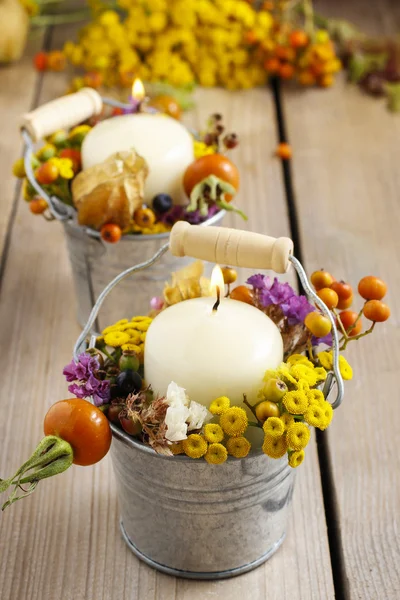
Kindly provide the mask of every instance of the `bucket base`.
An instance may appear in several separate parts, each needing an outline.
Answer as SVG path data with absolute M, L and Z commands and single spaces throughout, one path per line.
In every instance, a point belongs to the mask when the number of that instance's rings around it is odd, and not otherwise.
M 172 568 L 157 562 L 145 555 L 136 547 L 127 534 L 121 519 L 120 521 L 120 527 L 124 540 L 132 552 L 141 560 L 153 568 L 169 575 L 187 579 L 208 580 L 219 580 L 240 575 L 252 570 L 259 566 L 269 559 L 279 548 L 285 539 L 285 534 L 280 538 L 270 550 L 254 561 L 233 569 L 213 572 L 200 572 L 186 571 Z

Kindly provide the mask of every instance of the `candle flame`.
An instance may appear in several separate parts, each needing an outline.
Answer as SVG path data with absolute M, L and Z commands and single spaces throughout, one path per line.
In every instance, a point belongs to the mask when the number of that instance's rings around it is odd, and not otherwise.
M 132 86 L 132 97 L 136 100 L 140 102 L 141 101 L 145 98 L 145 89 L 143 84 L 140 78 L 135 78 L 135 79 Z
M 211 279 L 211 292 L 213 295 L 217 295 L 217 287 L 219 288 L 221 295 L 223 294 L 224 286 L 224 280 L 222 271 L 219 265 L 215 265 L 212 272 Z

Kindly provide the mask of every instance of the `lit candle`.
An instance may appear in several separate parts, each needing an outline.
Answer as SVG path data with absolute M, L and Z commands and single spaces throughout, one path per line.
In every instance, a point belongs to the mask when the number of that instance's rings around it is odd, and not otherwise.
M 283 344 L 280 332 L 271 319 L 258 309 L 248 304 L 230 299 L 222 298 L 216 307 L 216 297 L 202 297 L 181 302 L 165 309 L 153 321 L 147 332 L 145 350 L 145 378 L 157 394 L 165 395 L 169 383 L 173 381 L 186 390 L 190 398 L 208 407 L 215 398 L 225 395 L 229 397 L 233 405 L 242 405 L 244 392 L 247 396 L 250 402 L 255 402 L 266 370 L 276 368 L 283 359 Z M 213 272 L 212 285 L 215 290 L 218 286 L 223 294 L 224 287 L 221 270 L 217 267 Z M 215 277 L 221 278 L 216 282 Z
M 88 134 L 84 140 L 82 147 L 82 167 L 86 169 L 104 161 L 112 154 L 119 151 L 128 151 L 132 148 L 146 160 L 149 168 L 149 174 L 145 183 L 145 202 L 151 205 L 152 198 L 160 193 L 165 193 L 171 196 L 175 204 L 186 204 L 188 200 L 184 192 L 182 182 L 183 175 L 188 165 L 194 160 L 193 141 L 192 137 L 186 128 L 174 118 L 156 113 L 137 112 L 107 119 L 97 124 Z M 142 83 L 135 80 L 132 95 L 139 104 L 143 101 L 145 93 Z

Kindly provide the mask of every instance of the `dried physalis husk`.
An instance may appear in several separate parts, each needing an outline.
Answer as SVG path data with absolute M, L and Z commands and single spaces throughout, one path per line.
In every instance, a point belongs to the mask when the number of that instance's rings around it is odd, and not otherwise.
M 204 268 L 202 261 L 196 261 L 176 272 L 172 273 L 172 279 L 171 283 L 166 283 L 163 292 L 165 303 L 169 306 L 188 299 L 211 295 L 211 287 L 210 280 L 203 276 Z
M 78 223 L 98 230 L 106 223 L 118 224 L 123 230 L 128 227 L 133 216 L 134 211 L 142 205 L 144 196 L 144 185 L 148 172 L 147 162 L 133 150 L 114 153 L 105 161 L 79 173 L 72 183 L 72 191 L 74 204 L 78 212 Z

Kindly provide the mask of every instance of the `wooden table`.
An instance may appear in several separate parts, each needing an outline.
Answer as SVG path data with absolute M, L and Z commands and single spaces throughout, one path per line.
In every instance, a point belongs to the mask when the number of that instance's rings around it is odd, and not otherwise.
M 142 564 L 130 553 L 119 534 L 117 498 L 111 466 L 108 458 L 94 468 L 74 468 L 55 481 L 42 483 L 32 498 L 17 504 L 0 517 L 0 587 L 2 600 L 192 600 L 208 599 L 297 600 L 394 600 L 400 598 L 400 562 L 398 524 L 400 497 L 398 435 L 399 409 L 397 364 L 400 342 L 398 322 L 400 283 L 398 264 L 400 258 L 399 211 L 400 178 L 399 161 L 400 117 L 388 113 L 382 103 L 367 97 L 341 79 L 331 90 L 286 90 L 274 99 L 270 89 L 231 93 L 219 90 L 197 91 L 197 107 L 186 119 L 192 125 L 202 124 L 210 111 L 220 110 L 241 135 L 241 146 L 235 153 L 243 178 L 239 201 L 249 215 L 248 228 L 275 236 L 292 235 L 298 244 L 296 250 L 309 272 L 323 266 L 355 284 L 362 275 L 375 272 L 388 281 L 392 320 L 349 354 L 357 378 L 347 386 L 344 405 L 337 413 L 329 432 L 312 442 L 306 463 L 299 469 L 287 539 L 276 555 L 252 573 L 224 582 L 191 582 L 162 575 Z M 42 48 L 58 47 L 72 33 L 70 28 L 56 28 L 31 42 L 22 62 L 0 71 L 1 177 L 0 243 L 2 383 L 0 433 L 0 474 L 7 475 L 26 458 L 41 436 L 42 418 L 48 406 L 67 393 L 61 370 L 69 360 L 78 332 L 70 268 L 60 225 L 32 217 L 20 195 L 20 187 L 10 174 L 13 161 L 22 153 L 17 130 L 18 115 L 64 92 L 66 83 L 60 74 L 36 74 L 31 67 L 32 56 Z M 395 2 L 365 3 L 340 1 L 324 9 L 352 19 L 371 32 L 392 33 L 400 23 L 400 11 Z M 295 152 L 285 182 L 281 164 L 273 155 L 278 139 L 276 103 L 282 108 L 285 130 Z M 241 220 L 229 217 L 227 224 L 243 228 Z

